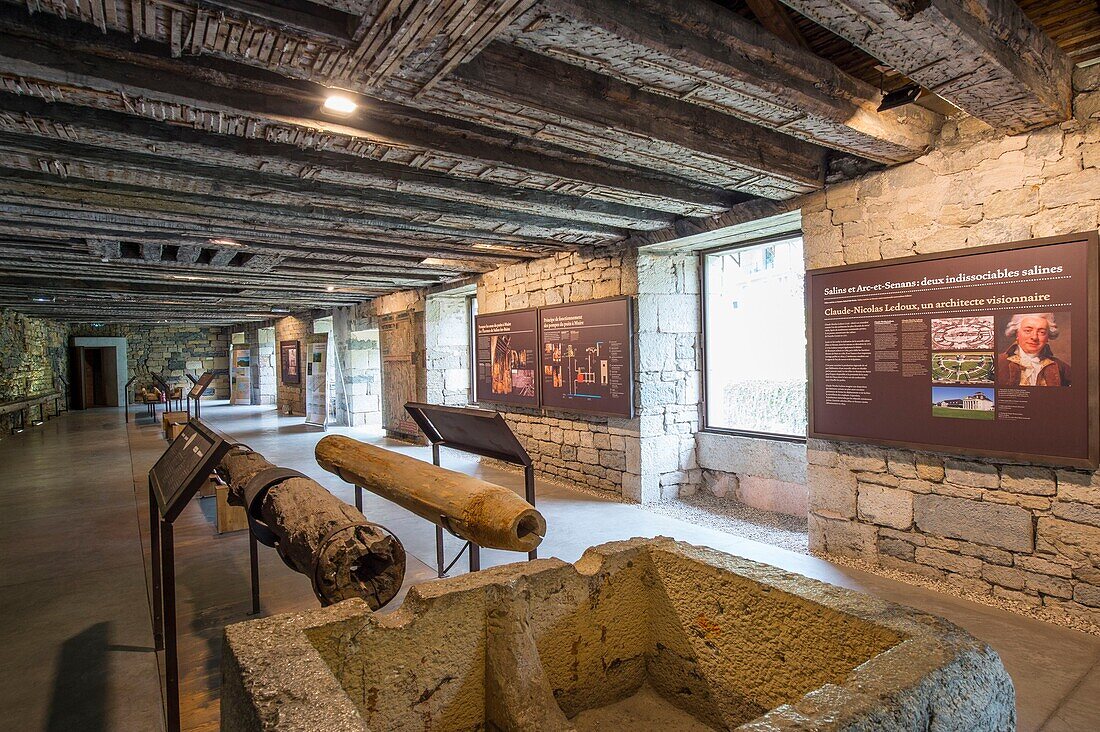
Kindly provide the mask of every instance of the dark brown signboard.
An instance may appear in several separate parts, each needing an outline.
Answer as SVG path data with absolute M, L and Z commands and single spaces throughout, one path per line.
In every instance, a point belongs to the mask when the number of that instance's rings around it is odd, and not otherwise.
M 1100 413 L 1098 409 L 1097 234 L 1089 233 L 807 272 L 807 293 L 811 386 L 810 437 L 864 442 L 1094 469 L 1100 464 Z
M 631 299 L 627 297 L 539 308 L 541 394 L 543 407 L 626 417 L 633 417 L 633 388 L 631 334 Z
M 210 385 L 216 375 L 211 371 L 205 371 L 191 389 L 189 395 L 191 399 L 196 399 L 200 398 Z
M 480 402 L 496 402 L 521 406 L 538 407 L 537 316 L 535 309 L 478 315 L 476 319 L 476 399 Z
M 174 520 L 184 506 L 194 495 L 200 485 L 234 443 L 227 437 L 195 417 L 187 424 L 154 465 L 150 472 L 150 481 L 161 516 L 170 522 Z

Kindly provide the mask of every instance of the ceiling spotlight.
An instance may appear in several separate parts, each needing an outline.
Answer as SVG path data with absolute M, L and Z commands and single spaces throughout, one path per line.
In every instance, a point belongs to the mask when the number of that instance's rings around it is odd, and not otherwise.
M 270 309 L 272 313 L 285 314 L 290 313 L 290 308 L 283 306 L 274 306 Z
M 108 256 L 104 256 L 100 258 L 101 263 L 108 263 L 110 262 L 110 258 Z
M 339 116 L 348 116 L 355 112 L 358 105 L 352 98 L 344 94 L 336 93 L 331 93 L 325 100 L 323 106 L 324 111 Z
M 212 238 L 208 240 L 210 244 L 229 247 L 239 247 L 242 245 L 235 240 L 227 238 Z
M 31 298 L 33 302 L 40 303 L 47 303 L 54 302 L 55 298 L 54 297 L 40 296 L 35 296 Z
M 196 281 L 209 281 L 210 278 L 206 277 L 199 276 L 185 275 L 169 275 L 170 278 L 179 280 Z
M 335 291 L 336 288 L 335 287 L 330 285 L 331 286 L 327 286 L 326 289 L 328 292 L 332 292 Z
M 923 94 L 923 90 L 919 84 L 911 83 L 894 91 L 884 94 L 877 111 L 882 112 L 909 104 L 918 100 Z

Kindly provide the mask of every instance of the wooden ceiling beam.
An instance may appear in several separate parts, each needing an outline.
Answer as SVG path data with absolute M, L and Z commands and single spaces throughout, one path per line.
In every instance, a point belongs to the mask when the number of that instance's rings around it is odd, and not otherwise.
M 515 36 L 515 45 L 597 71 L 651 92 L 715 110 L 826 147 L 882 163 L 894 163 L 915 159 L 930 149 L 943 118 L 918 106 L 878 113 L 881 92 L 803 48 L 784 41 L 754 23 L 709 0 L 549 0 L 524 17 L 531 23 Z
M 489 114 L 505 129 L 585 152 L 618 160 L 707 184 L 766 198 L 784 198 L 821 188 L 824 180 L 825 150 L 804 141 L 694 105 L 647 92 L 615 79 L 515 47 L 495 43 L 415 102 L 423 109 L 475 121 Z
M 245 202 L 258 202 L 309 209 L 322 214 L 326 211 L 400 219 L 413 228 L 425 223 L 451 225 L 464 234 L 491 239 L 503 228 L 517 235 L 566 244 L 594 244 L 621 239 L 624 233 L 617 228 L 524 214 L 515 214 L 376 190 L 364 191 L 344 186 L 216 167 L 135 153 L 120 155 L 115 151 L 54 139 L 46 139 L 0 132 L 0 166 L 38 172 L 44 159 L 61 165 L 67 179 L 91 180 L 146 187 L 153 190 L 185 192 Z
M 409 244 L 324 234 L 289 232 L 231 227 L 220 222 L 211 222 L 203 230 L 212 237 L 247 241 L 250 248 L 260 251 L 274 251 L 297 255 L 303 261 L 334 262 L 345 267 L 375 266 L 380 262 L 389 262 L 411 272 L 427 272 L 437 268 L 416 265 L 425 257 L 477 259 L 491 266 L 538 258 L 543 255 L 531 252 L 489 249 L 471 249 L 464 253 L 434 254 L 429 250 Z M 56 239 L 120 237 L 133 242 L 193 241 L 194 231 L 181 231 L 175 222 L 165 223 L 162 217 L 99 211 L 88 209 L 74 211 L 71 206 L 60 206 L 51 201 L 29 201 L 17 198 L 11 201 L 0 201 L 0 236 Z
M 964 111 L 1006 133 L 1013 134 L 1065 120 L 1071 116 L 1071 62 L 1058 46 L 1030 21 L 1014 0 L 931 0 L 927 2 L 868 0 L 782 0 L 785 4 L 869 53 Z
M 254 74 L 258 72 L 236 64 L 189 59 L 188 63 L 138 52 L 111 36 L 85 39 L 72 25 L 49 18 L 28 22 L 21 10 L 0 5 L 0 76 L 0 88 L 53 101 L 106 110 L 248 140 L 264 140 L 308 151 L 375 160 L 462 179 L 560 195 L 572 195 L 686 216 L 713 215 L 744 199 L 716 188 L 603 159 L 493 130 L 483 122 L 468 123 L 383 101 L 368 101 L 352 118 L 340 121 L 322 118 L 319 113 L 324 87 L 285 78 L 285 87 L 232 74 L 233 67 Z M 93 54 L 107 49 L 110 56 Z
M 408 249 L 427 257 L 442 254 L 467 255 L 472 244 L 499 244 L 544 254 L 567 248 L 556 243 L 503 232 L 465 231 L 431 222 L 413 225 L 397 219 L 353 215 L 329 209 L 226 200 L 210 196 L 154 189 L 133 185 L 50 177 L 46 174 L 0 168 L 0 200 L 15 202 L 65 203 L 81 210 L 114 213 L 127 212 L 173 224 L 178 232 L 210 231 L 210 239 L 224 236 L 213 232 L 219 223 L 252 232 L 264 230 L 299 234 L 305 236 L 327 233 L 406 244 Z
M 453 204 L 486 209 L 506 215 L 532 215 L 634 230 L 664 228 L 675 218 L 671 213 L 595 199 L 459 178 L 391 163 L 318 150 L 310 151 L 257 139 L 247 139 L 149 121 L 122 114 L 10 94 L 0 93 L 0 131 L 72 142 L 114 151 L 116 156 L 160 158 L 245 172 L 255 180 L 265 177 L 296 184 L 336 184 L 360 194 L 364 191 L 430 201 L 437 208 Z

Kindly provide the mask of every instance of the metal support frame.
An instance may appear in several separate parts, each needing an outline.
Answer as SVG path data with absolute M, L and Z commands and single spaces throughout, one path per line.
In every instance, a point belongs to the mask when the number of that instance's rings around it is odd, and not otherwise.
M 258 542 L 250 527 L 248 531 L 249 539 L 250 575 L 251 585 L 251 595 L 252 607 L 250 615 L 257 615 L 260 611 L 260 591 L 258 557 Z
M 162 519 L 158 510 L 151 479 L 150 480 L 150 537 L 152 580 L 154 648 L 164 652 L 165 706 L 167 732 L 179 732 L 181 728 L 180 711 L 177 627 L 175 584 L 174 549 L 174 537 L 172 523 Z

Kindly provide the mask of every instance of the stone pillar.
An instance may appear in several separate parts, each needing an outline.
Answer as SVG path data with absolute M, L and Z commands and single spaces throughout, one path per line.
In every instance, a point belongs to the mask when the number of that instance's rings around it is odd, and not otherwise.
M 694 492 L 702 476 L 696 461 L 695 437 L 700 421 L 700 310 L 699 257 L 693 253 L 657 254 L 640 253 L 637 258 L 638 288 L 636 371 L 636 402 L 640 431 L 637 469 L 628 461 L 628 471 L 639 476 L 636 485 L 624 481 L 624 497 L 647 503 L 678 496 L 682 492 Z

